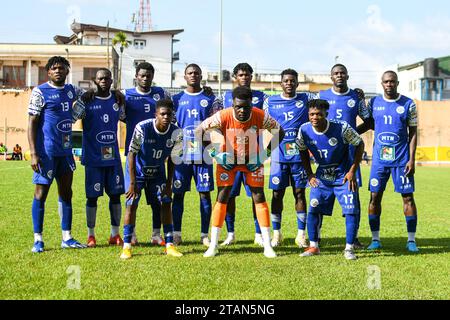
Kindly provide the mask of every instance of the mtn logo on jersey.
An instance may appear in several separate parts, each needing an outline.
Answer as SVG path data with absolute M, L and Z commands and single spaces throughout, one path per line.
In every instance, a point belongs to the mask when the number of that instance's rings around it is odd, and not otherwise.
M 318 207 L 319 203 L 319 200 L 317 199 L 312 199 L 310 205 L 312 205 L 310 206 L 314 208 Z
M 74 97 L 72 92 L 70 90 L 67 94 L 68 98 L 72 100 Z
M 260 100 L 259 99 L 258 97 L 253 97 L 252 102 L 254 105 L 258 104 Z
M 399 135 L 389 132 L 383 132 L 378 135 L 378 140 L 381 144 L 394 145 L 398 143 L 399 143 L 400 139 Z
M 119 106 L 116 102 L 113 106 L 113 110 L 115 111 L 119 111 Z
M 405 108 L 401 106 L 399 106 L 396 110 L 398 114 L 404 114 L 405 112 Z
M 161 98 L 161 96 L 159 94 L 155 94 L 154 96 L 153 94 L 153 98 L 155 101 L 159 101 Z
M 68 119 L 62 121 L 57 124 L 57 128 L 60 132 L 67 133 L 71 132 L 72 130 L 72 121 Z
M 334 147 L 335 146 L 338 144 L 338 140 L 336 138 L 332 138 L 328 141 L 330 145 L 330 146 Z
M 352 108 L 355 107 L 356 103 L 357 102 L 353 99 L 350 99 L 347 103 L 348 107 Z
M 200 103 L 201 107 L 206 108 L 209 104 L 207 100 L 203 99 Z
M 98 133 L 96 137 L 97 142 L 101 143 L 102 144 L 110 144 L 115 142 L 116 140 L 116 134 L 112 131 L 103 131 L 99 133 Z
M 299 102 L 295 102 L 297 103 L 295 104 L 297 108 L 303 108 L 304 106 L 304 102 L 302 101 L 297 101 Z

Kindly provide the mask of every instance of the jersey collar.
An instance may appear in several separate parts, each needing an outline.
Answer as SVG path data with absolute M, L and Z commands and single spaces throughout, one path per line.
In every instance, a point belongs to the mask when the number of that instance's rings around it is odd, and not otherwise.
M 161 132 L 157 129 L 156 124 L 156 119 L 154 119 L 153 124 L 154 129 L 157 134 L 160 135 L 165 135 L 169 132 L 171 125 L 171 124 L 169 125 L 167 130 L 165 132 Z
M 384 94 L 382 96 L 385 101 L 388 102 L 398 102 L 402 97 L 402 96 L 400 93 L 397 99 L 392 99 L 394 100 L 390 99 L 387 99 Z
M 330 124 L 330 122 L 327 118 L 327 124 L 326 129 L 322 132 L 320 132 L 316 131 L 314 127 L 312 126 L 311 126 L 314 133 L 318 135 L 324 135 L 329 130 Z
M 141 95 L 146 95 L 144 96 L 149 95 L 152 93 L 152 87 L 151 87 L 149 92 L 145 92 L 141 91 L 137 86 L 135 89 L 137 93 Z
M 60 90 L 65 88 L 65 85 L 60 87 L 58 86 L 53 85 L 49 82 L 47 82 L 49 86 L 55 89 L 60 89 Z
M 94 97 L 100 100 L 105 100 L 105 101 L 110 99 L 112 97 L 112 93 L 110 92 L 109 96 L 105 97 L 100 97 L 98 96 Z
M 191 96 L 196 96 L 200 95 L 204 92 L 203 88 L 202 90 L 196 93 L 190 93 L 186 91 L 188 90 L 184 90 L 184 93 Z
M 349 94 L 351 89 L 349 87 L 348 90 L 344 93 L 339 93 L 335 91 L 333 87 L 332 86 L 331 90 L 333 94 L 340 96 L 344 96 Z
M 297 99 L 298 95 L 298 94 L 297 92 L 295 96 L 291 98 L 287 97 L 286 98 L 282 92 L 280 95 L 281 99 L 289 101 Z

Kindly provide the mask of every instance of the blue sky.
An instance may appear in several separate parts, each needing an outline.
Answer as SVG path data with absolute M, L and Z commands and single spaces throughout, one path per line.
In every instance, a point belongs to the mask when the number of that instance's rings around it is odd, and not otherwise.
M 450 56 L 450 2 L 442 0 L 375 1 L 355 0 L 332 1 L 318 0 L 313 1 L 293 0 L 224 0 L 224 42 L 223 61 L 225 69 L 232 69 L 236 63 L 247 61 L 259 72 L 278 72 L 289 67 L 294 68 L 300 72 L 317 73 L 326 73 L 335 62 L 335 58 L 348 66 L 351 78 L 350 84 L 369 90 L 375 90 L 377 72 L 396 64 L 404 65 L 422 60 L 428 57 Z M 51 43 L 55 34 L 70 35 L 69 23 L 75 18 L 80 22 L 104 25 L 109 20 L 112 26 L 120 28 L 131 27 L 131 15 L 138 10 L 139 0 L 124 1 L 116 0 L 24 0 L 2 4 L 2 13 L 0 42 Z M 168 29 L 186 29 L 178 38 L 182 41 L 174 47 L 180 54 L 181 61 L 175 67 L 182 68 L 185 63 L 196 62 L 213 70 L 218 68 L 219 10 L 220 0 L 151 0 L 153 25 L 159 30 Z

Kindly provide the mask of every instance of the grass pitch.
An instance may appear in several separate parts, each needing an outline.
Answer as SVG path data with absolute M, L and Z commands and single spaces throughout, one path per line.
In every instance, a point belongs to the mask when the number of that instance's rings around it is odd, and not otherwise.
M 180 259 L 164 256 L 162 248 L 148 245 L 151 234 L 151 212 L 148 206 L 142 204 L 138 210 L 137 234 L 141 244 L 134 248 L 132 260 L 124 261 L 119 260 L 120 248 L 106 245 L 109 234 L 109 218 L 107 197 L 100 198 L 97 219 L 97 249 L 67 250 L 60 249 L 61 235 L 57 210 L 56 186 L 53 185 L 47 202 L 44 226 L 45 253 L 37 255 L 31 253 L 33 238 L 30 208 L 34 187 L 31 183 L 32 172 L 27 162 L 1 162 L 0 167 L 0 299 L 150 299 L 154 300 L 209 299 L 301 300 L 308 299 L 450 299 L 450 168 L 416 168 L 416 198 L 419 214 L 417 240 L 420 250 L 420 254 L 409 254 L 406 250 L 406 227 L 400 195 L 394 194 L 391 181 L 385 194 L 381 224 L 381 237 L 384 248 L 380 253 L 358 251 L 358 261 L 345 261 L 342 253 L 345 243 L 345 226 L 338 204 L 333 217 L 324 219 L 321 257 L 299 258 L 300 251 L 295 245 L 296 221 L 291 192 L 286 193 L 283 221 L 284 245 L 276 249 L 279 258 L 270 260 L 263 256 L 262 249 L 253 244 L 254 231 L 250 199 L 244 196 L 238 197 L 236 225 L 237 244 L 220 250 L 220 255 L 212 260 L 201 257 L 206 249 L 200 243 L 200 219 L 198 194 L 193 191 L 186 195 L 183 229 L 183 245 L 179 248 L 185 255 Z M 86 241 L 84 179 L 84 168 L 78 164 L 73 187 L 73 235 L 80 241 Z M 361 190 L 362 215 L 359 239 L 366 245 L 371 241 L 367 217 L 368 191 L 364 186 Z M 363 177 L 366 184 L 370 167 L 363 166 Z M 271 193 L 267 190 L 266 194 L 270 204 Z

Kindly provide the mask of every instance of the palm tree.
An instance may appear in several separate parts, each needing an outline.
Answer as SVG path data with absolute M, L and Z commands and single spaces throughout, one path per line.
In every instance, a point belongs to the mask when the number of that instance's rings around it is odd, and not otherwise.
M 116 34 L 112 40 L 113 47 L 114 45 L 115 47 L 118 43 L 120 46 L 120 50 L 121 54 L 120 59 L 119 73 L 118 78 L 118 87 L 120 90 L 121 86 L 121 80 L 122 66 L 123 56 L 123 52 L 125 48 L 128 48 L 129 44 L 126 34 L 121 31 Z

